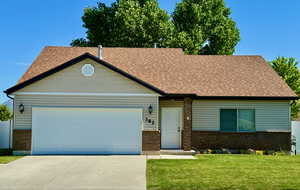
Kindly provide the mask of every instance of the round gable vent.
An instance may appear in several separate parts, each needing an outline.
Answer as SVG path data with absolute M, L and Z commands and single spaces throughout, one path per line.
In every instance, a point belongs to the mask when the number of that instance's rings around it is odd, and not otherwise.
M 81 70 L 83 71 L 81 71 L 84 76 L 92 76 L 94 73 L 94 66 L 91 64 L 87 64 L 83 65 Z

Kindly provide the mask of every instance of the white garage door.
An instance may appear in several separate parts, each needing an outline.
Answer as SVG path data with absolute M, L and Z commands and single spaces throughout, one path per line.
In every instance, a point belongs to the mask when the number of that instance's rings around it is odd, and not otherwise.
M 70 108 L 34 107 L 32 110 L 32 154 L 140 154 L 141 150 L 142 111 L 142 109 L 116 108 Z

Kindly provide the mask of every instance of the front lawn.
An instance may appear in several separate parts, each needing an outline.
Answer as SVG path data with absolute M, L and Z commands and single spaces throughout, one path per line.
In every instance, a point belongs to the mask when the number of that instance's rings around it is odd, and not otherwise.
M 5 164 L 20 158 L 23 156 L 0 156 L 0 164 Z
M 240 190 L 244 189 L 251 190 L 273 190 L 286 189 L 293 190 L 300 189 L 300 156 L 267 156 L 245 155 L 199 155 L 197 160 L 147 160 L 147 186 L 148 190 L 229 190 L 236 189 Z

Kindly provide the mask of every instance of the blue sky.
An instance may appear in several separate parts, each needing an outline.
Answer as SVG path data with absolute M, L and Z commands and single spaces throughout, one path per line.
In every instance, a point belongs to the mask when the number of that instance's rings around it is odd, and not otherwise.
M 32 0 L 20 1 L 2 0 L 0 8 L 0 69 L 0 103 L 7 99 L 5 95 L 2 91 L 15 84 L 44 46 L 49 45 L 68 46 L 72 39 L 85 36 L 85 30 L 82 26 L 81 16 L 83 12 L 83 8 L 96 5 L 99 0 L 42 0 Z M 294 57 L 300 61 L 300 0 L 294 0 L 225 0 L 227 5 L 232 11 L 232 16 L 241 32 L 241 40 L 236 49 L 236 54 L 249 54 L 262 55 L 266 60 L 271 60 L 278 56 L 285 56 Z M 159 0 L 161 7 L 171 13 L 179 0 Z M 106 0 L 101 2 L 109 3 L 114 2 L 110 0 Z

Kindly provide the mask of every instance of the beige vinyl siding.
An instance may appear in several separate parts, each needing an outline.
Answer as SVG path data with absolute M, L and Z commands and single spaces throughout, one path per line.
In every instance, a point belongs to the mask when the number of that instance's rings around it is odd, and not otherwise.
M 16 92 L 69 92 L 92 93 L 138 93 L 157 94 L 149 89 L 121 75 L 90 59 L 87 59 L 58 72 L 47 77 L 24 88 Z M 81 69 L 84 64 L 92 64 L 95 69 L 94 75 L 89 77 L 84 76 L 81 72 Z
M 157 129 L 158 101 L 158 96 L 144 97 L 139 97 L 117 96 L 112 96 L 108 97 L 102 96 L 57 96 L 35 95 L 15 95 L 15 123 L 14 129 L 31 129 L 32 125 L 32 106 L 63 106 L 101 107 L 131 108 L 134 107 L 143 108 L 143 121 L 145 121 L 145 117 L 152 119 L 155 121 L 154 125 L 144 122 L 144 130 L 153 130 Z M 18 111 L 18 107 L 21 103 L 25 105 L 25 110 L 23 114 Z M 153 113 L 150 115 L 148 112 L 148 106 L 151 104 L 153 107 Z
M 252 100 L 238 101 L 231 101 L 223 100 L 225 101 L 217 100 L 194 100 L 192 107 L 192 117 L 193 130 L 203 131 L 218 131 L 220 128 L 220 123 L 219 116 L 221 108 L 236 108 L 255 109 L 255 117 L 256 131 L 290 131 L 290 101 L 256 101 Z

